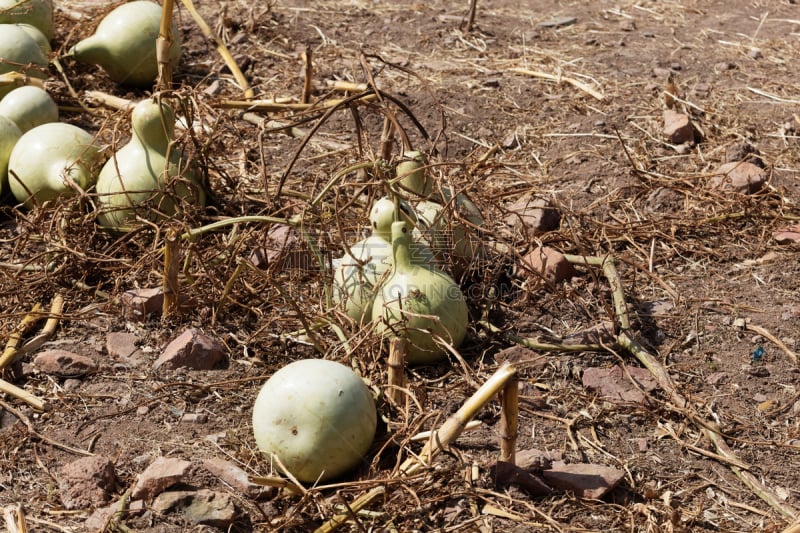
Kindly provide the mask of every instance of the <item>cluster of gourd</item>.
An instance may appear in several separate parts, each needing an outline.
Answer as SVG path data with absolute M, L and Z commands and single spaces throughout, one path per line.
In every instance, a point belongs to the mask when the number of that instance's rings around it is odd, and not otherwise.
M 383 336 L 407 338 L 406 361 L 411 364 L 436 362 L 446 356 L 448 344 L 458 348 L 467 333 L 468 311 L 464 296 L 455 280 L 441 266 L 447 264 L 455 275 L 461 275 L 483 252 L 470 238 L 470 233 L 464 223 L 449 215 L 453 210 L 445 207 L 456 205 L 470 223 L 478 225 L 482 223 L 479 211 L 464 195 L 458 195 L 448 188 L 442 188 L 437 203 L 434 199 L 432 182 L 428 177 L 424 158 L 418 151 L 404 153 L 404 160 L 396 166 L 396 183 L 399 189 L 420 200 L 413 205 L 399 199 L 381 198 L 373 206 L 370 213 L 371 235 L 349 247 L 344 256 L 335 261 L 333 299 L 349 317 L 361 324 L 372 322 Z
M 205 194 L 195 173 L 186 163 L 184 155 L 174 145 L 175 113 L 166 103 L 148 99 L 137 104 L 132 113 L 132 139 L 104 163 L 103 155 L 92 134 L 74 125 L 58 122 L 58 107 L 45 90 L 34 86 L 0 88 L 0 194 L 4 194 L 6 183 L 17 200 L 29 208 L 62 197 L 80 194 L 94 187 L 97 193 L 98 223 L 109 228 L 124 229 L 136 224 L 137 219 L 153 220 L 175 214 L 177 197 L 204 206 Z M 162 7 L 151 0 L 138 0 L 116 7 L 100 22 L 94 35 L 76 44 L 67 55 L 78 61 L 101 66 L 115 82 L 136 86 L 152 84 L 158 75 L 155 42 L 159 32 Z M 51 0 L 0 0 L 0 75 L 17 70 L 27 77 L 45 79 L 53 34 L 53 6 Z M 170 49 L 171 60 L 177 64 L 181 52 L 180 35 L 173 24 L 174 39 Z

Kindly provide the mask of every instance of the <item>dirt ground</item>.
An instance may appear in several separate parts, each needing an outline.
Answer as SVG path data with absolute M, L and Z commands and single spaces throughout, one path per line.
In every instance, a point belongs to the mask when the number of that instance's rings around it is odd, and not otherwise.
M 197 2 L 197 8 L 230 50 L 260 99 L 302 96 L 305 51 L 313 63 L 311 101 L 325 103 L 349 94 L 334 89 L 333 81 L 375 84 L 383 97 L 332 109 L 257 111 L 232 110 L 226 101 L 245 99 L 228 67 L 179 1 L 175 7 L 185 49 L 174 79 L 197 127 L 179 131 L 186 150 L 200 162 L 213 199 L 209 208 L 120 236 L 98 229 L 87 197 L 25 211 L 7 196 L 0 207 L 0 336 L 4 344 L 37 302 L 46 310 L 57 294 L 66 301 L 54 338 L 36 351 L 58 348 L 90 356 L 99 370 L 78 380 L 40 373 L 31 363 L 37 352 L 23 354 L 3 377 L 48 403 L 43 413 L 6 394 L 0 406 L 0 507 L 21 503 L 31 531 L 84 531 L 92 509 L 65 510 L 59 487 L 62 466 L 89 453 L 111 459 L 118 479 L 108 504 L 115 504 L 157 456 L 179 457 L 194 464 L 180 486 L 229 492 L 238 512 L 231 531 L 312 531 L 345 509 L 342 505 L 379 486 L 387 491 L 340 531 L 780 531 L 800 520 L 800 376 L 796 359 L 800 346 L 800 246 L 777 242 L 773 232 L 800 222 L 800 82 L 800 10 L 794 1 L 478 1 L 474 24 L 468 29 L 468 1 L 398 2 L 342 1 Z M 471 236 L 489 246 L 488 256 L 459 281 L 471 304 L 468 338 L 449 362 L 408 370 L 414 401 L 407 412 L 381 400 L 378 435 L 362 467 L 331 486 L 253 499 L 225 484 L 200 466 L 205 458 L 227 459 L 254 476 L 278 476 L 256 448 L 251 429 L 252 404 L 261 385 L 273 372 L 297 358 L 324 357 L 354 366 L 378 391 L 386 385 L 386 350 L 379 338 L 324 305 L 330 277 L 308 249 L 317 248 L 323 258 L 337 257 L 367 226 L 368 207 L 383 193 L 386 165 L 345 173 L 315 206 L 310 203 L 334 175 L 352 165 L 378 160 L 385 116 L 394 118 L 415 147 L 430 155 L 432 177 L 469 195 L 486 220 Z M 634 336 L 675 386 L 674 392 L 658 387 L 643 401 L 615 401 L 582 384 L 587 368 L 642 367 L 642 359 L 610 337 L 597 351 L 533 350 L 515 358 L 521 380 L 518 452 L 535 449 L 560 453 L 566 463 L 607 465 L 624 473 L 619 486 L 601 499 L 584 499 L 560 488 L 546 496 L 531 495 L 517 485 L 496 485 L 489 472 L 500 454 L 500 405 L 494 400 L 476 415 L 482 426 L 466 433 L 418 475 L 399 481 L 393 469 L 424 445 L 408 438 L 443 423 L 497 369 L 511 336 L 553 343 L 608 321 L 624 328 L 602 269 L 577 265 L 575 277 L 552 284 L 520 272 L 519 258 L 542 243 L 566 254 L 615 258 Z M 180 293 L 192 303 L 176 315 L 139 322 L 124 318 L 118 298 L 127 290 L 162 286 L 164 236 L 243 215 L 301 216 L 304 233 L 285 245 L 268 235 L 280 224 L 245 222 L 179 240 L 183 259 Z M 85 127 L 112 151 L 129 136 L 128 115 L 87 97 L 90 89 L 137 101 L 149 93 L 113 85 L 98 69 L 64 58 L 64 77 L 53 66 L 47 87 L 62 107 L 61 120 Z M 168 343 L 189 326 L 224 343 L 226 363 L 212 371 L 153 371 L 152 364 Z M 769 180 L 753 195 L 709 188 L 712 173 L 744 142 L 758 149 Z M 56 56 L 90 33 L 103 11 L 102 2 L 57 0 Z M 514 227 L 507 208 L 527 194 L 547 200 L 562 215 L 559 228 L 536 235 Z M 114 529 L 140 531 L 213 531 L 180 515 L 149 512 L 121 516 Z M 666 90 L 698 129 L 697 142 L 675 146 L 663 135 Z M 143 356 L 135 361 L 114 359 L 105 350 L 108 333 L 133 332 Z M 261 270 L 236 267 L 263 249 L 284 253 Z M 186 413 L 205 415 L 205 423 L 181 422 Z M 308 335 L 300 331 L 312 323 L 329 324 Z M 388 155 L 399 158 L 399 134 Z M 41 332 L 42 320 L 23 340 Z

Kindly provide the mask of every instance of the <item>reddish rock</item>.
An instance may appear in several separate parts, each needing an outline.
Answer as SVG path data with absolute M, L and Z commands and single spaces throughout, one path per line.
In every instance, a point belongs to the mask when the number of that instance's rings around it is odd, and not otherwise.
M 694 141 L 697 134 L 696 130 L 688 115 L 669 109 L 664 111 L 664 127 L 663 132 L 666 138 L 673 144 L 682 144 Z
M 191 462 L 175 458 L 159 457 L 140 474 L 138 475 L 136 483 L 131 492 L 131 499 L 137 499 L 150 500 L 168 488 L 181 480 L 186 474 L 191 466 Z
M 519 345 L 515 345 L 499 351 L 495 355 L 495 361 L 499 364 L 506 362 L 515 364 L 524 363 L 526 368 L 539 368 L 545 366 L 548 360 L 547 356 Z
M 161 493 L 153 503 L 152 507 L 154 511 L 161 514 L 178 513 L 188 520 L 197 524 L 206 525 L 226 530 L 230 527 L 236 518 L 237 512 L 231 496 L 225 493 L 212 491 L 207 489 L 202 489 L 197 491 L 174 491 Z
M 530 195 L 524 196 L 507 207 L 508 213 L 505 219 L 507 225 L 527 236 L 537 236 L 559 228 L 561 215 L 558 210 L 547 200 L 543 198 L 535 198 Z
M 67 509 L 79 509 L 96 507 L 104 505 L 109 501 L 111 492 L 115 490 L 116 480 L 114 466 L 109 459 L 98 455 L 81 458 L 63 466 L 60 472 L 59 487 L 62 501 Z
M 540 276 L 550 283 L 558 283 L 570 278 L 575 274 L 575 270 L 572 264 L 568 262 L 562 253 L 550 247 L 537 247 L 522 258 L 521 263 L 521 269 L 531 275 L 536 276 Z
M 140 363 L 145 356 L 143 352 L 135 345 L 139 339 L 136 335 L 126 332 L 111 332 L 106 337 L 106 350 L 109 356 L 128 362 L 136 364 Z
M 601 368 L 591 367 L 583 371 L 582 382 L 585 387 L 598 390 L 606 399 L 627 402 L 643 403 L 646 399 L 640 389 L 646 392 L 651 392 L 657 388 L 657 384 L 654 378 L 647 369 L 636 367 L 627 367 L 625 372 L 619 365 L 609 368 Z M 636 384 L 631 382 L 628 375 L 635 380 Z
M 766 166 L 758 149 L 749 143 L 745 142 L 735 142 L 726 149 L 725 163 L 744 161 L 751 163 L 761 168 Z
M 193 327 L 185 331 L 168 345 L 153 365 L 154 371 L 161 368 L 170 369 L 175 369 L 183 367 L 198 370 L 211 370 L 225 357 L 225 347 L 218 341 L 204 334 Z
M 549 452 L 536 449 L 524 449 L 516 451 L 516 464 L 521 468 L 538 472 L 552 468 L 552 463 L 563 461 L 563 453 L 556 451 Z
M 722 190 L 745 194 L 752 194 L 758 192 L 765 185 L 767 178 L 767 174 L 763 169 L 749 162 L 730 162 L 720 166 L 708 183 L 709 188 Z
M 235 490 L 242 493 L 247 496 L 254 499 L 266 496 L 273 492 L 272 488 L 263 486 L 250 482 L 247 473 L 242 469 L 233 463 L 219 458 L 211 458 L 203 461 L 203 467 L 212 474 L 218 477 L 224 482 L 229 485 Z
M 786 245 L 787 244 L 800 244 L 800 223 L 795 225 L 781 229 L 773 233 L 773 237 L 778 244 Z
M 97 508 L 84 522 L 84 529 L 87 531 L 104 531 L 109 522 L 113 516 L 119 509 L 119 502 L 115 502 L 104 507 Z M 142 500 L 129 501 L 125 511 L 125 518 L 141 515 L 146 509 Z
M 71 352 L 63 350 L 48 350 L 40 353 L 36 356 L 33 362 L 34 366 L 44 373 L 58 376 L 59 377 L 71 378 L 84 376 L 97 370 L 97 365 L 91 358 Z
M 501 488 L 513 485 L 520 487 L 532 496 L 544 496 L 550 494 L 553 490 L 544 481 L 522 468 L 514 464 L 501 461 L 499 461 L 491 468 L 491 475 L 496 487 Z
M 578 497 L 590 499 L 600 499 L 616 487 L 625 475 L 624 471 L 608 466 L 588 464 L 566 464 L 543 471 L 543 477 L 551 487 L 572 491 Z
M 130 320 L 142 321 L 146 320 L 149 315 L 162 313 L 163 303 L 163 290 L 160 288 L 145 288 L 129 290 L 122 294 L 121 301 L 123 309 L 123 316 Z
M 603 321 L 601 324 L 572 333 L 562 338 L 561 343 L 565 345 L 572 345 L 603 344 L 611 345 L 616 341 L 615 324 L 611 321 Z

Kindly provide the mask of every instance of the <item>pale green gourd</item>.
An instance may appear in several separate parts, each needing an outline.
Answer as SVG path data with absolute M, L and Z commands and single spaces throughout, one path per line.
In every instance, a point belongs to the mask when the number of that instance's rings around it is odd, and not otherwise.
M 385 196 L 376 202 L 370 212 L 371 235 L 351 246 L 349 252 L 335 262 L 333 297 L 334 302 L 342 306 L 347 315 L 357 322 L 370 321 L 372 317 L 372 301 L 375 295 L 375 287 L 391 268 L 391 226 L 396 217 L 394 202 Z M 412 246 L 412 262 L 421 266 L 427 266 L 433 263 L 434 257 L 427 245 L 414 242 Z
M 428 196 L 432 193 L 433 187 L 433 183 L 426 171 L 426 166 L 427 162 L 425 157 L 420 151 L 408 151 L 403 154 L 403 160 L 396 165 L 395 172 L 400 184 L 402 188 L 419 196 Z
M 377 411 L 370 391 L 361 378 L 346 366 L 329 360 L 309 359 L 294 362 L 280 369 L 262 386 L 253 407 L 253 432 L 258 448 L 269 459 L 274 453 L 292 475 L 301 482 L 312 483 L 340 476 L 362 462 L 373 441 L 377 424 Z
M 43 54 L 48 57 L 52 51 L 52 48 L 48 39 L 38 28 L 30 24 L 17 23 L 16 26 L 24 31 L 36 41 Z
M 156 52 L 156 42 L 159 32 L 162 9 L 159 4 L 146 0 L 138 0 L 121 5 L 113 10 L 100 22 L 94 34 L 73 46 L 68 53 L 77 61 L 101 66 L 115 82 L 133 86 L 146 86 L 152 84 L 157 77 L 158 71 Z M 170 59 L 173 67 L 177 66 L 181 53 L 181 37 L 177 27 L 173 21 L 172 29 L 173 41 L 170 47 Z
M 51 0 L 0 0 L 0 24 L 11 24 L 18 23 L 31 25 L 38 29 L 45 37 L 47 41 L 53 38 L 54 31 L 53 10 L 53 4 Z
M 0 115 L 0 195 L 5 193 L 8 181 L 8 165 L 11 153 L 14 147 L 23 134 L 14 121 L 8 118 Z
M 23 133 L 45 123 L 58 122 L 59 117 L 58 106 L 44 89 L 34 86 L 23 86 L 14 89 L 0 100 L 0 115 L 8 118 L 15 122 Z
M 46 79 L 48 61 L 35 39 L 30 36 L 26 31 L 15 24 L 0 24 L 0 60 L 0 75 L 14 71 L 19 71 L 28 76 L 41 79 Z M 14 88 L 13 86 L 0 86 L 0 99 Z M 29 65 L 24 67 L 20 65 Z
M 47 201 L 78 194 L 94 185 L 101 158 L 100 152 L 94 143 L 94 136 L 76 126 L 64 123 L 48 123 L 36 127 L 23 134 L 14 147 L 9 160 L 9 182 L 10 188 L 16 199 L 29 208 Z
M 110 228 L 124 230 L 139 224 L 137 217 L 153 221 L 176 215 L 179 198 L 200 206 L 205 206 L 206 194 L 195 174 L 174 142 L 175 114 L 168 105 L 148 99 L 138 103 L 132 113 L 132 139 L 105 163 L 99 175 L 96 187 L 100 212 L 98 220 L 101 225 Z
M 450 276 L 438 270 L 420 267 L 413 264 L 410 257 L 411 229 L 407 222 L 394 222 L 392 226 L 393 267 L 391 276 L 382 283 L 373 303 L 373 320 L 377 325 L 377 330 L 387 337 L 399 336 L 408 340 L 406 359 L 409 364 L 419 364 L 435 362 L 445 357 L 446 349 L 434 338 L 438 337 L 444 342 L 457 348 L 465 338 L 468 322 L 468 309 L 463 293 Z

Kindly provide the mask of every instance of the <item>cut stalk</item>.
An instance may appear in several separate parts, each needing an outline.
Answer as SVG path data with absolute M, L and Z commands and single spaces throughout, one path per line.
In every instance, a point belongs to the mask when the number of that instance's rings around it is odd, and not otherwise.
M 158 69 L 157 89 L 163 91 L 169 91 L 172 87 L 172 66 L 170 58 L 170 49 L 173 43 L 174 39 L 172 32 L 172 18 L 174 6 L 173 0 L 163 0 L 162 11 L 159 33 L 156 43 L 156 53 Z
M 173 229 L 168 232 L 165 239 L 164 254 L 163 293 L 162 316 L 162 320 L 166 319 L 171 315 L 176 313 L 179 309 L 180 290 L 178 276 L 181 267 L 180 254 L 180 240 L 178 239 L 177 232 Z
M 35 304 L 30 313 L 25 315 L 15 331 L 11 333 L 9 339 L 3 352 L 0 356 L 0 370 L 12 362 L 17 353 L 17 349 L 23 336 L 29 329 L 41 316 L 41 304 Z
M 390 401 L 400 408 L 404 396 L 407 400 L 402 404 L 407 406 L 408 398 L 403 392 L 406 386 L 405 365 L 405 361 L 407 350 L 407 340 L 403 338 L 398 337 L 391 339 L 389 346 L 388 367 L 388 385 L 386 394 Z
M 500 433 L 500 461 L 515 464 L 516 446 L 518 434 L 518 424 L 519 406 L 518 402 L 519 392 L 519 380 L 517 374 L 509 378 L 500 394 L 501 406 Z

